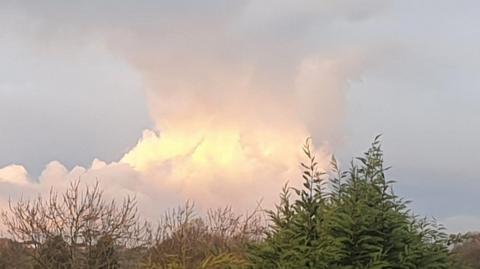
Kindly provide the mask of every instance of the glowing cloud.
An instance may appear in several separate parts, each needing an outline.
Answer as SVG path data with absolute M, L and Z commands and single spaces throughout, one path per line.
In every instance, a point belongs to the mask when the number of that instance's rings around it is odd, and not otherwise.
M 270 206 L 277 198 L 278 191 L 287 180 L 293 185 L 299 184 L 298 163 L 301 159 L 301 146 L 308 135 L 322 143 L 318 150 L 320 162 L 327 163 L 328 144 L 336 142 L 341 124 L 346 89 L 350 80 L 356 78 L 362 53 L 348 48 L 327 48 L 318 41 L 310 42 L 315 27 L 328 25 L 335 20 L 362 20 L 384 6 L 380 0 L 368 0 L 369 5 L 362 4 L 361 14 L 357 14 L 358 5 L 342 1 L 337 4 L 322 4 L 309 1 L 282 1 L 277 12 L 271 12 L 273 3 L 253 0 L 228 2 L 215 0 L 184 5 L 171 1 L 126 1 L 98 4 L 76 2 L 69 6 L 53 0 L 46 4 L 33 4 L 23 0 L 7 6 L 21 15 L 25 13 L 33 28 L 30 39 L 34 50 L 58 53 L 51 44 L 73 48 L 84 45 L 98 46 L 124 60 L 141 75 L 152 121 L 152 130 L 146 130 L 138 143 L 121 158 L 110 163 L 95 159 L 90 167 L 77 167 L 69 170 L 59 162 L 51 162 L 45 169 L 38 180 L 29 180 L 25 168 L 17 165 L 0 169 L 0 184 L 14 183 L 15 193 L 23 189 L 16 185 L 26 184 L 30 193 L 47 191 L 52 185 L 62 188 L 70 180 L 80 178 L 88 183 L 98 179 L 109 195 L 135 194 L 139 199 L 141 208 L 147 216 L 155 216 L 164 208 L 176 205 L 186 199 L 195 200 L 202 207 L 230 204 L 239 209 L 253 208 L 262 199 L 265 206 Z
M 0 182 L 7 182 L 17 184 L 21 184 L 21 185 L 29 183 L 28 174 L 27 170 L 22 166 L 18 165 L 10 165 L 0 169 Z

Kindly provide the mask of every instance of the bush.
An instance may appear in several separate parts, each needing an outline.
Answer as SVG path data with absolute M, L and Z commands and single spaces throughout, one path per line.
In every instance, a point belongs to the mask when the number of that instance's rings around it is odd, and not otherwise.
M 196 216 L 192 203 L 188 203 L 183 207 L 166 212 L 159 225 L 154 237 L 153 245 L 149 250 L 144 268 L 198 269 L 243 268 L 248 264 L 244 254 L 246 244 L 260 240 L 264 231 L 261 216 L 255 211 L 245 216 L 235 214 L 229 207 L 208 211 L 204 217 Z
M 304 183 L 303 188 L 299 189 L 285 187 L 275 211 L 268 212 L 271 223 L 264 242 L 252 246 L 249 253 L 254 268 L 290 268 L 294 269 L 307 268 L 433 268 L 448 268 L 447 238 L 442 229 L 433 222 L 418 218 L 411 214 L 405 202 L 394 194 L 392 188 L 393 181 L 386 179 L 380 142 L 377 138 L 364 156 L 356 159 L 347 172 L 340 172 L 334 159 L 332 163 L 336 176 L 327 178 L 326 174 L 319 172 L 309 141 L 304 145 L 304 151 L 308 159 L 308 163 L 302 163 Z M 292 190 L 296 198 L 291 202 Z

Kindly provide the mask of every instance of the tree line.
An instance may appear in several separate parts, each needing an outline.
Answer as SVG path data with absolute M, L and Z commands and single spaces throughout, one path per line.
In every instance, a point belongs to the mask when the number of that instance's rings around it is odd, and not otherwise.
M 58 193 L 52 189 L 48 196 L 10 202 L 8 209 L 2 212 L 2 221 L 9 238 L 0 240 L 0 268 L 65 269 L 89 268 L 94 269 L 135 268 L 164 269 L 257 269 L 300 269 L 304 268 L 333 269 L 405 269 L 480 268 L 480 242 L 478 234 L 447 236 L 442 226 L 431 220 L 417 216 L 408 208 L 408 202 L 395 194 L 393 190 L 394 182 L 387 178 L 380 141 L 377 137 L 367 152 L 352 161 L 346 172 L 340 170 L 334 158 L 331 163 L 332 172 L 327 173 L 321 172 L 308 139 L 303 149 L 307 160 L 301 164 L 303 185 L 297 188 L 286 185 L 280 193 L 280 200 L 273 210 L 255 210 L 250 214 L 238 215 L 228 207 L 212 210 L 202 215 L 196 214 L 192 203 L 167 211 L 157 225 L 142 220 L 138 213 L 135 197 L 127 197 L 121 202 L 105 199 L 98 184 L 81 188 L 80 181 L 74 181 L 64 193 Z

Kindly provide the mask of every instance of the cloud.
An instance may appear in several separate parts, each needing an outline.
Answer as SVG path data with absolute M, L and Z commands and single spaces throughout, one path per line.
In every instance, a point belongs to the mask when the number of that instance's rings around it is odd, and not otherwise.
M 123 157 L 110 162 L 95 159 L 90 167 L 77 166 L 70 170 L 57 160 L 49 163 L 37 179 L 26 180 L 27 171 L 24 167 L 4 168 L 13 188 L 18 189 L 19 182 L 29 181 L 25 188 L 30 193 L 38 192 L 45 193 L 52 185 L 62 190 L 73 178 L 92 183 L 97 177 L 109 196 L 116 197 L 122 194 L 136 194 L 146 215 L 155 216 L 160 209 L 175 205 L 186 199 L 195 200 L 203 207 L 231 204 L 240 209 L 253 208 L 261 198 L 268 207 L 275 201 L 282 185 L 288 180 L 293 184 L 298 184 L 298 167 L 300 148 L 306 136 L 313 136 L 319 142 L 318 151 L 322 163 L 326 163 L 330 144 L 338 142 L 344 114 L 346 91 L 351 81 L 358 79 L 364 66 L 364 51 L 347 47 L 333 47 L 323 43 L 319 33 L 328 33 L 336 23 L 349 23 L 367 20 L 388 6 L 379 0 L 322 2 L 314 1 L 212 1 L 82 1 L 70 2 L 51 0 L 40 3 L 27 1 L 7 1 L 0 14 L 16 20 L 8 34 L 23 40 L 36 55 L 66 55 L 83 47 L 97 46 L 116 63 L 117 57 L 140 77 L 153 125 Z M 116 94 L 112 91 L 108 97 L 115 101 Z
M 6 182 L 23 185 L 21 184 L 26 184 L 29 182 L 27 170 L 22 166 L 20 165 L 10 165 L 0 169 L 0 182 Z
M 347 1 L 338 1 L 326 3 L 304 0 L 300 1 L 221 1 L 213 0 L 196 3 L 192 1 L 115 1 L 66 3 L 62 1 L 49 0 L 40 4 L 27 1 L 12 1 L 5 13 L 23 14 L 29 18 L 35 48 L 58 53 L 58 48 L 75 48 L 92 42 L 103 43 L 111 52 L 126 60 L 138 71 L 144 79 L 151 115 L 160 130 L 166 124 L 194 114 L 198 117 L 232 117 L 234 121 L 239 114 L 244 114 L 243 105 L 248 102 L 256 111 L 243 117 L 260 118 L 260 122 L 282 121 L 307 123 L 309 130 L 320 140 L 334 140 L 337 133 L 326 131 L 338 127 L 332 124 L 322 130 L 316 126 L 322 126 L 323 121 L 341 122 L 345 101 L 345 87 L 351 78 L 356 78 L 363 63 L 358 61 L 362 52 L 354 52 L 348 47 L 332 48 L 322 42 L 322 34 L 328 33 L 334 23 L 367 20 L 387 7 L 386 1 L 370 0 L 357 2 Z M 313 110 L 324 107 L 335 108 L 329 113 L 318 113 L 314 124 L 311 119 L 304 120 L 305 115 L 311 115 Z M 305 63 L 314 63 L 322 67 L 309 69 L 309 78 L 305 78 Z M 309 79 L 309 94 L 305 94 L 301 79 Z
M 80 179 L 85 185 L 91 185 L 98 181 L 107 198 L 120 199 L 128 195 L 137 196 L 140 212 L 147 218 L 159 218 L 165 209 L 173 207 L 186 200 L 194 200 L 201 210 L 227 204 L 240 211 L 252 209 L 261 201 L 263 206 L 271 207 L 277 199 L 278 192 L 289 178 L 292 185 L 298 185 L 298 167 L 294 164 L 299 160 L 298 155 L 290 155 L 295 150 L 279 146 L 283 141 L 272 141 L 262 144 L 255 140 L 250 141 L 246 138 L 240 140 L 236 137 L 219 137 L 217 132 L 205 136 L 193 146 L 187 145 L 186 151 L 176 152 L 168 151 L 171 147 L 167 138 L 163 138 L 147 131 L 138 145 L 119 162 L 106 163 L 95 159 L 91 166 L 86 168 L 78 166 L 70 170 L 56 160 L 48 164 L 37 181 L 26 180 L 20 181 L 26 174 L 26 169 L 21 166 L 11 166 L 0 170 L 2 190 L 0 197 L 0 204 L 6 205 L 9 199 L 17 200 L 21 197 L 32 198 L 38 194 L 47 195 L 52 187 L 59 192 L 65 190 L 72 181 Z M 136 155 L 145 156 L 142 150 L 151 150 L 151 143 L 160 143 L 159 151 L 166 154 L 159 159 L 157 153 L 146 163 L 135 159 Z M 320 162 L 326 161 L 327 152 L 318 157 Z M 220 142 L 219 148 L 211 147 L 211 143 Z M 274 139 L 284 139 L 279 137 L 270 137 Z

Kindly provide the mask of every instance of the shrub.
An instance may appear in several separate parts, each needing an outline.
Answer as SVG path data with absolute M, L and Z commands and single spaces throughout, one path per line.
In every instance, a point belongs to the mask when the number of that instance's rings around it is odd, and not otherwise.
M 285 187 L 275 211 L 268 211 L 271 222 L 265 241 L 250 248 L 249 254 L 254 268 L 346 268 L 358 269 L 369 268 L 448 268 L 447 238 L 441 227 L 425 219 L 419 219 L 408 210 L 407 203 L 395 195 L 392 189 L 393 181 L 386 179 L 381 146 L 377 137 L 368 151 L 361 157 L 352 162 L 350 169 L 345 172 L 339 171 L 335 159 L 331 160 L 336 176 L 329 177 L 324 173 L 319 172 L 309 141 L 305 144 L 304 149 L 308 162 L 302 163 L 304 183 L 303 188 L 299 189 Z M 291 202 L 292 189 L 296 199 Z

